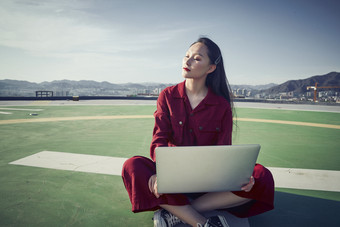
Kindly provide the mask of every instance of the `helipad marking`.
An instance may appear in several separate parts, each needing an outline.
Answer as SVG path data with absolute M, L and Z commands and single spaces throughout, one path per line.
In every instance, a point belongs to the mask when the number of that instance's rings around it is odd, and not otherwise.
M 66 117 L 45 118 L 25 119 L 18 119 L 4 120 L 0 120 L 0 125 L 6 124 L 29 123 L 48 122 L 65 121 L 88 120 L 101 120 L 124 119 L 141 119 L 154 118 L 154 116 L 152 115 L 113 115 L 109 116 L 88 116 Z M 234 120 L 242 121 L 255 122 L 266 123 L 283 124 L 303 126 L 317 127 L 326 128 L 336 129 L 340 129 L 340 125 L 324 124 L 319 123 L 303 122 L 291 121 L 275 120 L 263 119 L 243 118 L 234 118 Z
M 48 122 L 67 121 L 89 120 L 103 120 L 122 119 L 133 119 L 154 118 L 153 115 L 114 115 L 110 116 L 85 116 L 69 117 L 65 117 L 45 118 L 25 119 L 18 119 L 4 120 L 0 120 L 0 125 L 5 124 L 29 123 Z
M 11 110 L 26 111 L 43 111 L 43 109 L 29 109 L 15 108 L 6 108 L 0 107 L 0 110 Z
M 37 106 L 42 105 L 48 105 L 52 102 L 49 100 L 37 100 L 39 101 L 34 101 L 28 105 L 36 106 L 35 105 Z
M 123 163 L 125 162 L 126 158 L 121 158 L 106 156 L 92 155 L 69 153 L 49 151 L 43 151 L 38 153 L 37 153 L 10 163 L 8 164 L 20 165 L 53 169 L 64 170 L 68 170 L 72 171 L 93 173 L 115 175 L 121 175 L 121 171 Z
M 17 111 L 43 111 L 43 109 L 29 109 L 13 108 L 6 108 L 0 107 L 0 110 L 7 110 L 14 111 L 12 110 Z M 6 112 L 0 111 L 0 114 L 6 114 L 4 115 L 14 114 L 11 112 Z
M 235 120 L 244 121 L 252 122 L 269 123 L 285 124 L 292 125 L 306 126 L 315 127 L 329 128 L 336 129 L 340 129 L 340 125 L 324 124 L 320 123 L 302 122 L 293 121 L 277 120 L 262 119 L 244 118 L 238 118 Z
M 275 182 L 275 187 L 282 188 L 290 188 L 299 189 L 312 190 L 329 191 L 340 192 L 340 171 L 322 170 L 308 169 L 286 168 L 269 167 L 269 169 L 273 175 Z
M 4 112 L 0 111 L 0 114 L 6 114 L 4 115 L 12 114 L 12 112 Z
M 43 151 L 38 153 L 37 153 L 10 163 L 10 164 L 45 168 L 62 170 L 66 170 L 82 172 L 104 174 L 121 176 L 122 166 L 126 159 L 127 158 L 122 158 L 106 156 L 92 155 L 47 151 Z M 269 168 L 273 175 L 275 182 L 275 186 L 279 188 L 289 188 L 311 190 L 331 191 L 340 192 L 340 171 L 302 169 L 282 168 L 270 167 Z

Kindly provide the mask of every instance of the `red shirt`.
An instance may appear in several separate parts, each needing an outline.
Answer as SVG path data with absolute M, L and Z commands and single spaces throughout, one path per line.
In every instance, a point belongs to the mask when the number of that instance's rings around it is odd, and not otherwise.
M 157 109 L 154 114 L 155 120 L 155 124 L 153 132 L 153 136 L 150 149 L 150 155 L 153 161 L 156 161 L 155 152 L 155 148 L 159 146 L 189 146 L 220 145 L 231 145 L 232 133 L 232 127 L 233 123 L 232 118 L 232 111 L 229 103 L 224 97 L 214 94 L 210 87 L 207 95 L 195 109 L 192 109 L 188 98 L 185 91 L 185 81 L 174 86 L 168 87 L 161 92 L 157 101 Z

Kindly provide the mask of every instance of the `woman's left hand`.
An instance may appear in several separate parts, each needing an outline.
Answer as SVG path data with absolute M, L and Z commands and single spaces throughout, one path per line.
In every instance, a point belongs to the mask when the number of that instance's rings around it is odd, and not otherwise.
M 249 183 L 241 188 L 241 190 L 245 191 L 246 192 L 252 191 L 251 190 L 253 187 L 255 183 L 255 180 L 253 176 L 251 176 L 250 179 Z

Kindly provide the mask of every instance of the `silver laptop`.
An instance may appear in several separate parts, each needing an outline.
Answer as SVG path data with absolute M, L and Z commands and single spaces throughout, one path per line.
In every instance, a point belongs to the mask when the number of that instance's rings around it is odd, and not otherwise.
M 167 147 L 156 147 L 156 165 L 158 193 L 183 193 L 206 192 L 229 191 L 240 191 L 241 187 L 248 183 L 253 171 L 260 149 L 260 145 L 256 144 L 252 145 L 240 145 L 218 146 L 197 146 Z

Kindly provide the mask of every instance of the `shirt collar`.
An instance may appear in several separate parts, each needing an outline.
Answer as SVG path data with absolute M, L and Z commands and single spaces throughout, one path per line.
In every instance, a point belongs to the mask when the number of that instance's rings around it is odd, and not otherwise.
M 174 89 L 173 96 L 173 97 L 178 98 L 186 98 L 187 96 L 185 90 L 185 81 L 182 82 L 178 84 L 177 85 L 175 88 L 177 87 L 177 89 Z
M 187 95 L 185 91 L 185 80 L 177 85 L 177 89 L 174 89 L 173 97 L 176 98 L 188 99 Z M 212 90 L 209 86 L 207 95 L 203 100 L 204 104 L 211 105 L 215 105 L 219 104 L 217 96 Z

